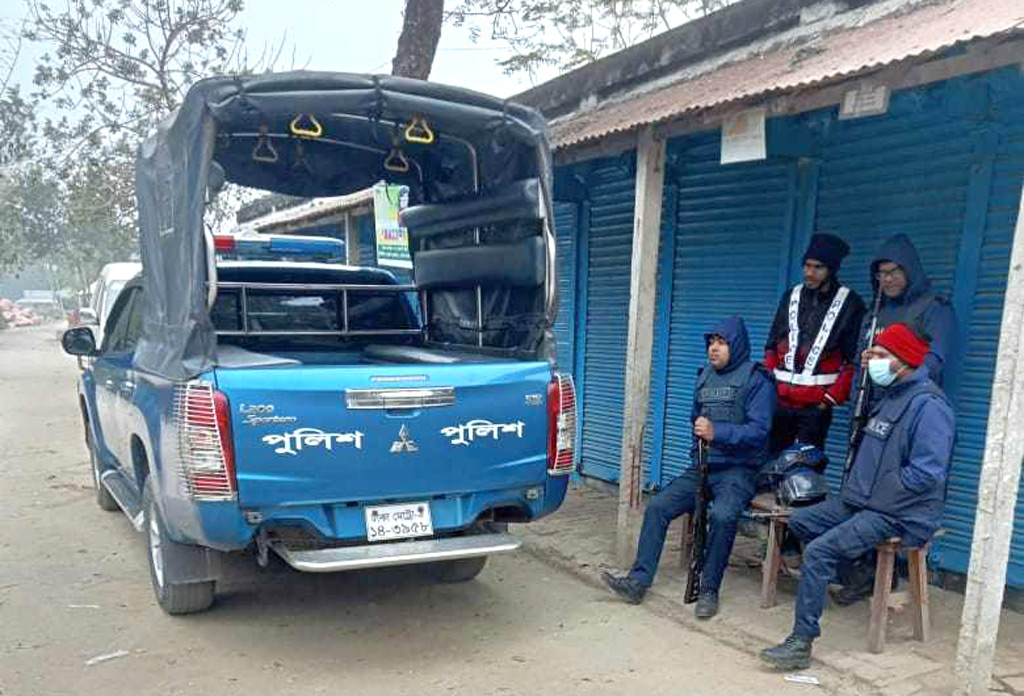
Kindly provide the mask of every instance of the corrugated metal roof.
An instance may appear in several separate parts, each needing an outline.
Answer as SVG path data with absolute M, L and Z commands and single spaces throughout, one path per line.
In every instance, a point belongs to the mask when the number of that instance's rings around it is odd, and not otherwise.
M 1024 0 L 952 0 L 947 2 L 926 5 L 912 11 L 888 16 L 860 26 L 823 33 L 808 41 L 800 41 L 714 69 L 710 64 L 705 74 L 661 88 L 633 91 L 588 111 L 570 115 L 551 124 L 549 133 L 552 148 L 561 149 L 639 127 L 676 118 L 686 113 L 762 95 L 831 82 L 908 59 L 943 51 L 960 43 L 1024 28 Z
M 240 224 L 237 229 L 251 229 L 261 232 L 270 232 L 281 227 L 292 227 L 304 224 L 313 224 L 328 217 L 335 216 L 358 207 L 371 203 L 373 199 L 373 191 L 371 187 L 363 190 L 341 196 L 318 198 L 296 206 L 276 211 Z

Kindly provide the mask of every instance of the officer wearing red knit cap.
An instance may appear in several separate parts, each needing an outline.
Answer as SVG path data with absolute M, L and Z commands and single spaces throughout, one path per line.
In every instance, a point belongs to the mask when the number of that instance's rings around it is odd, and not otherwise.
M 818 622 L 823 609 L 827 587 L 834 578 L 840 562 L 858 559 L 888 537 L 901 536 L 908 547 L 926 544 L 938 527 L 944 507 L 946 478 L 952 454 L 955 429 L 954 411 L 941 389 L 930 378 L 924 360 L 929 351 L 929 341 L 901 322 L 886 327 L 877 337 L 868 360 L 869 376 L 882 396 L 870 412 L 864 435 L 839 497 L 799 511 L 792 517 L 788 528 L 805 542 L 793 632 L 781 645 L 761 651 L 761 659 L 781 669 L 800 669 L 809 667 L 812 641 L 820 635 Z

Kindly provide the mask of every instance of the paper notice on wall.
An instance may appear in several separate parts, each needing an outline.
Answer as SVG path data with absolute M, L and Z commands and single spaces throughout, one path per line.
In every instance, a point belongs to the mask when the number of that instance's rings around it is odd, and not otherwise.
M 391 185 L 378 182 L 373 189 L 377 266 L 387 266 L 411 269 L 412 266 L 407 229 L 399 225 L 399 212 L 408 205 L 409 190 L 407 186 Z
M 887 86 L 864 84 L 855 89 L 845 92 L 840 107 L 839 119 L 844 120 L 885 114 L 888 110 L 890 98 L 890 90 Z
M 766 139 L 766 111 L 764 107 L 759 107 L 741 112 L 724 120 L 722 128 L 721 164 L 763 160 L 767 158 Z

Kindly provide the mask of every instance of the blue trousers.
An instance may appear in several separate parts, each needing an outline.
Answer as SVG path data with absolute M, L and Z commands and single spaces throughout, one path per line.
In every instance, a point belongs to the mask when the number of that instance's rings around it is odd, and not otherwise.
M 821 503 L 799 510 L 789 521 L 788 528 L 805 544 L 801 564 L 793 634 L 810 641 L 820 635 L 819 619 L 823 611 L 828 584 L 835 580 L 840 562 L 856 560 L 875 548 L 876 544 L 890 537 L 902 535 L 902 527 L 896 520 L 873 511 L 848 506 L 838 499 L 831 498 Z
M 701 580 L 702 590 L 718 591 L 735 539 L 738 518 L 748 507 L 755 492 L 754 480 L 756 471 L 745 467 L 733 467 L 719 471 L 713 471 L 708 478 L 714 500 L 708 512 L 709 530 L 705 564 Z M 635 561 L 628 576 L 646 588 L 652 585 L 658 566 L 668 526 L 673 519 L 695 510 L 696 494 L 699 478 L 696 472 L 691 470 L 673 480 L 650 501 L 645 512 Z

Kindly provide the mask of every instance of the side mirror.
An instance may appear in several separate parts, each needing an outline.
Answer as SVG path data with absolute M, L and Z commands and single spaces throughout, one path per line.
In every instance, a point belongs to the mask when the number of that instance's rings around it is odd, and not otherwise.
M 92 356 L 97 354 L 97 350 L 94 336 L 91 327 L 85 326 L 80 326 L 66 330 L 61 339 L 62 346 L 65 352 L 71 355 L 80 356 Z
M 85 307 L 78 311 L 80 325 L 92 325 L 99 326 L 99 321 L 98 316 L 95 310 L 91 308 Z

